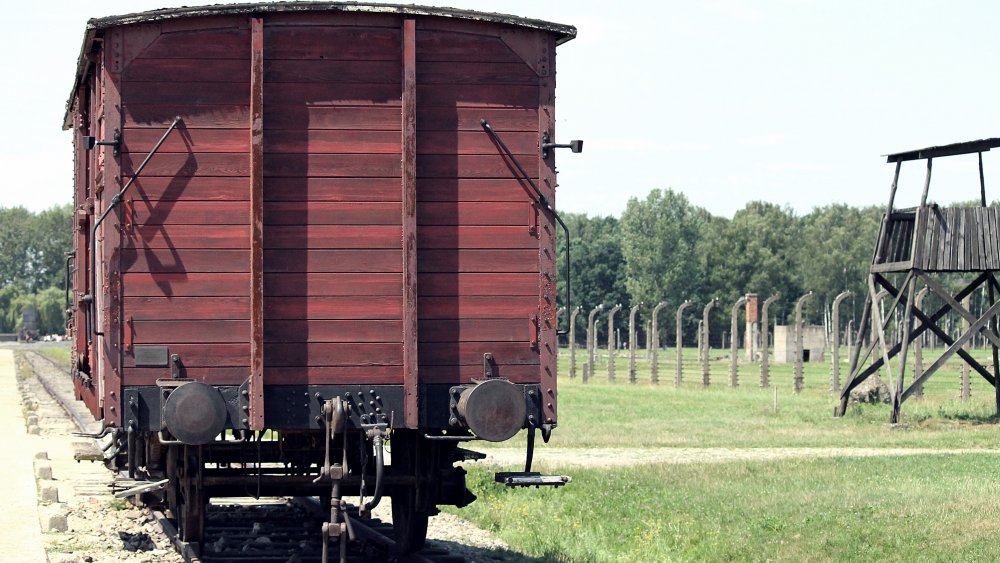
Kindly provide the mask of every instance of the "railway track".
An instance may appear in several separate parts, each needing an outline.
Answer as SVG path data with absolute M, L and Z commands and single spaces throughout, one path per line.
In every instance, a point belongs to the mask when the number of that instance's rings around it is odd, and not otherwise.
M 147 507 L 150 517 L 156 521 L 177 552 L 186 562 L 233 563 L 246 561 L 308 563 L 321 561 L 322 541 L 320 530 L 325 512 L 315 498 L 247 499 L 218 499 L 206 507 L 205 539 L 200 550 L 180 540 L 169 510 L 153 507 Z M 347 559 L 353 563 L 384 562 L 429 563 L 458 563 L 468 561 L 464 556 L 453 554 L 431 542 L 422 551 L 404 556 L 397 555 L 391 524 L 375 518 L 361 520 L 355 507 L 348 510 L 356 540 L 349 543 Z M 20 352 L 33 370 L 40 384 L 82 432 L 94 432 L 96 423 L 88 421 L 89 414 L 66 384 L 70 370 L 46 355 L 27 350 Z M 335 542 L 332 546 L 331 561 L 337 561 Z

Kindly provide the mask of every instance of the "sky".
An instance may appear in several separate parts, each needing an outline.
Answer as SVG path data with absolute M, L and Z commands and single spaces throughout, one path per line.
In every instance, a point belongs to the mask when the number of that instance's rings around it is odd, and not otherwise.
M 438 5 L 506 13 L 575 25 L 579 36 L 557 50 L 557 142 L 584 139 L 584 153 L 557 152 L 559 176 L 558 210 L 596 215 L 620 215 L 631 198 L 645 198 L 652 188 L 673 189 L 715 215 L 730 217 L 750 201 L 759 200 L 790 206 L 799 216 L 826 204 L 885 205 L 893 170 L 880 155 L 923 147 L 1000 136 L 1000 74 L 992 67 L 1000 42 L 994 27 L 1000 19 L 1000 3 L 988 1 L 846 0 L 819 2 L 806 0 L 609 2 L 589 0 L 509 1 L 427 0 Z M 2 75 L 2 134 L 0 138 L 0 207 L 23 206 L 35 211 L 71 201 L 72 164 L 71 136 L 60 128 L 87 19 L 186 4 L 167 0 L 110 0 L 87 2 L 57 0 L 23 4 L 7 17 L 8 55 Z M 974 155 L 936 160 L 930 197 L 942 204 L 979 197 L 978 171 Z M 922 164 L 903 165 L 897 204 L 916 205 L 925 176 Z M 999 199 L 1000 151 L 984 154 L 988 198 Z

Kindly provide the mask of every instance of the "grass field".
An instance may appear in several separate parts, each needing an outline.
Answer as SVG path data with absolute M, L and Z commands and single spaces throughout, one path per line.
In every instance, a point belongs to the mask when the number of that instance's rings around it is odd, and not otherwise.
M 924 399 L 912 399 L 903 404 L 902 424 L 888 425 L 888 405 L 852 405 L 844 418 L 831 417 L 837 399 L 830 394 L 830 362 L 806 364 L 804 392 L 793 393 L 792 365 L 771 364 L 771 389 L 760 389 L 757 364 L 740 365 L 741 387 L 729 388 L 728 361 L 719 351 L 711 370 L 713 385 L 704 389 L 693 351 L 686 351 L 685 385 L 673 387 L 673 350 L 660 355 L 660 386 L 650 386 L 646 358 L 639 360 L 636 384 L 629 384 L 627 355 L 618 360 L 617 381 L 609 384 L 603 362 L 588 384 L 560 375 L 558 426 L 549 444 L 536 449 L 536 459 L 545 464 L 545 447 L 586 450 L 594 448 L 929 448 L 944 452 L 903 456 L 802 458 L 702 463 L 655 463 L 607 469 L 592 467 L 552 468 L 574 476 L 572 484 L 556 490 L 505 490 L 492 482 L 493 467 L 470 465 L 470 481 L 480 501 L 454 512 L 494 531 L 515 549 L 538 561 L 833 560 L 1000 560 L 1000 544 L 991 540 L 1000 500 L 1000 433 L 996 424 L 993 387 L 973 372 L 970 402 L 960 401 L 960 364 L 954 361 L 927 382 Z M 565 349 L 560 359 L 560 374 L 569 373 Z M 987 351 L 974 352 L 986 362 Z M 578 352 L 578 371 L 584 355 Z

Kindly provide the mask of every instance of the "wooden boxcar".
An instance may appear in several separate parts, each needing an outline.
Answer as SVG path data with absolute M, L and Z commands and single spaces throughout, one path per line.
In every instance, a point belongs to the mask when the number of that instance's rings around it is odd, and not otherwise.
M 64 125 L 75 132 L 74 366 L 78 393 L 115 441 L 111 465 L 142 482 L 170 479 L 165 489 L 146 499 L 164 498 L 178 516 L 184 538 L 200 540 L 201 507 L 208 498 L 254 489 L 258 494 L 358 494 L 361 471 L 377 472 L 398 513 L 397 534 L 413 547 L 422 543 L 427 516 L 439 504 L 469 502 L 462 469 L 451 467 L 463 439 L 506 439 L 523 427 L 548 433 L 556 423 L 556 276 L 553 154 L 541 146 L 554 136 L 555 48 L 575 36 L 575 27 L 502 15 L 413 6 L 290 2 L 167 9 L 89 21 Z M 365 449 L 381 462 L 381 442 L 394 443 L 391 465 L 350 463 Z

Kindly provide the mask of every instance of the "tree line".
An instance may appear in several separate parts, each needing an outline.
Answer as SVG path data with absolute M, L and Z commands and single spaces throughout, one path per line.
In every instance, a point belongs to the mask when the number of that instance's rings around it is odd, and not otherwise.
M 20 329 L 23 309 L 30 306 L 35 308 L 39 315 L 39 329 L 42 334 L 64 333 L 65 326 L 64 278 L 65 274 L 66 252 L 72 250 L 72 206 L 67 204 L 50 208 L 39 212 L 32 212 L 22 207 L 0 208 L 0 333 L 14 332 Z
M 814 291 L 804 308 L 805 321 L 819 325 L 836 295 L 847 289 L 854 294 L 841 305 L 843 318 L 858 318 L 863 307 L 868 272 L 883 207 L 856 208 L 839 203 L 817 208 L 801 217 L 788 207 L 752 200 L 730 218 L 714 216 L 705 209 L 691 204 L 681 192 L 653 189 L 644 199 L 631 198 L 620 217 L 567 214 L 564 218 L 571 235 L 571 277 L 573 305 L 585 308 L 577 319 L 577 339 L 583 342 L 586 313 L 597 304 L 623 304 L 626 315 L 618 315 L 616 325 L 627 329 L 627 308 L 642 301 L 645 305 L 640 311 L 642 327 L 648 320 L 645 316 L 658 302 L 665 301 L 671 313 L 686 298 L 698 306 L 685 315 L 684 338 L 693 345 L 702 306 L 714 297 L 720 300 L 714 314 L 728 330 L 730 307 L 742 294 L 757 293 L 761 301 L 775 293 L 781 296 L 769 309 L 770 318 L 784 325 L 793 317 L 795 300 L 807 291 Z M 662 314 L 660 335 L 674 334 L 673 315 Z M 560 236 L 559 284 L 564 281 L 563 240 Z M 563 289 L 558 294 L 560 307 L 566 304 Z M 600 339 L 608 336 L 599 329 Z M 563 315 L 560 326 L 567 326 Z

